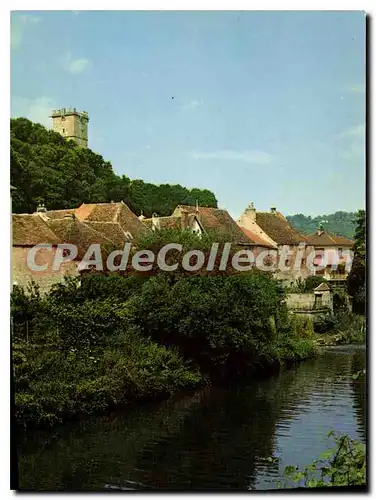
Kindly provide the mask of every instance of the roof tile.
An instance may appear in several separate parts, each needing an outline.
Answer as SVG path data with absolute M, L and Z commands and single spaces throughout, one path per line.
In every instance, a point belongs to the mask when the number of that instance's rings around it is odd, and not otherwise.
M 317 232 L 309 235 L 306 237 L 309 245 L 316 246 L 336 246 L 351 247 L 354 245 L 354 241 L 344 237 L 335 235 L 326 231 L 324 231 L 319 234 Z
M 198 219 L 200 223 L 205 231 L 216 231 L 219 235 L 228 237 L 234 243 L 245 245 L 255 245 L 255 242 L 250 239 L 239 227 L 227 211 L 223 209 L 204 207 L 199 207 L 198 210 Z M 179 216 L 184 209 L 189 213 L 197 213 L 197 208 L 194 206 L 182 205 L 178 205 L 171 216 Z
M 270 212 L 256 212 L 256 222 L 268 236 L 272 238 L 278 245 L 296 245 L 300 243 L 307 243 L 306 237 L 301 234 L 292 227 L 284 216 L 279 212 L 274 213 Z
M 49 227 L 39 214 L 12 214 L 12 238 L 14 246 L 32 246 L 43 243 L 56 245 L 62 242 L 60 239 Z

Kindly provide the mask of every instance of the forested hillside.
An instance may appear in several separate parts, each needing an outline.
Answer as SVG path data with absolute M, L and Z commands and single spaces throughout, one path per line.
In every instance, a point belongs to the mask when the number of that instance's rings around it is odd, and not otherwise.
M 158 185 L 147 183 L 140 180 L 131 180 L 125 175 L 119 176 L 114 173 L 111 163 L 89 149 L 78 148 L 72 141 L 67 141 L 58 134 L 24 118 L 11 119 L 11 184 L 17 188 L 13 193 L 13 211 L 17 213 L 33 212 L 39 203 L 44 203 L 48 210 L 77 207 L 83 202 L 87 203 L 119 201 L 123 200 L 138 216 L 142 210 L 145 216 L 150 217 L 154 211 L 161 216 L 170 215 L 178 204 L 194 205 L 197 199 L 200 206 L 217 207 L 216 196 L 208 190 L 196 189 L 188 189 L 179 185 L 162 184 Z
M 324 229 L 332 233 L 349 238 L 354 238 L 356 223 L 356 213 L 350 212 L 339 211 L 332 214 L 324 215 L 320 215 L 316 217 L 306 216 L 302 214 L 298 214 L 286 217 L 295 228 L 303 234 L 312 234 L 318 227 L 320 223 L 323 223 Z

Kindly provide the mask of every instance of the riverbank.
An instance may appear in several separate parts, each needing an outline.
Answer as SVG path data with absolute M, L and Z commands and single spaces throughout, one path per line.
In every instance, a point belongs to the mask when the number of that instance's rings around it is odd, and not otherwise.
M 67 422 L 126 409 L 152 401 L 157 402 L 192 389 L 211 385 L 213 381 L 208 375 L 188 366 L 174 349 L 168 350 L 154 344 L 145 345 L 144 340 L 124 338 L 121 351 L 112 349 L 62 352 L 54 346 L 49 347 L 24 343 L 13 345 L 13 354 L 14 382 L 17 389 L 14 395 L 14 411 L 16 423 L 22 428 L 36 428 L 51 427 Z M 313 342 L 306 339 L 288 339 L 284 338 L 274 345 L 269 355 L 250 361 L 247 371 L 243 371 L 243 382 L 252 379 L 262 379 L 275 374 L 315 355 L 317 351 Z M 235 376 L 231 382 L 237 381 Z
M 365 374 L 356 379 L 352 376 L 365 367 L 366 350 L 359 345 L 347 348 L 322 348 L 319 355 L 264 379 L 211 387 L 180 393 L 158 403 L 136 404 L 112 414 L 87 418 L 55 427 L 19 433 L 18 445 L 19 481 L 21 489 L 52 491 L 105 491 L 105 484 L 121 486 L 139 482 L 156 491 L 168 490 L 236 490 L 240 491 L 277 489 L 285 467 L 291 465 L 304 469 L 333 445 L 326 435 L 332 429 L 364 443 L 366 439 Z
M 336 312 L 338 313 L 323 316 L 318 318 L 314 325 L 316 343 L 320 346 L 328 346 L 352 344 L 366 344 L 366 321 L 364 316 L 362 315 L 346 312 Z
M 289 315 L 278 283 L 270 277 L 254 273 L 248 276 L 172 277 L 163 275 L 146 278 L 98 275 L 91 275 L 56 286 L 49 294 L 41 296 L 35 288 L 27 294 L 17 288 L 12 295 L 14 387 L 16 420 L 21 426 L 40 425 L 52 425 L 87 415 L 100 414 L 115 408 L 168 397 L 173 394 L 209 383 L 223 383 L 275 373 L 283 367 L 310 357 L 315 353 L 312 322 Z
M 349 341 L 347 337 L 345 336 L 344 336 L 341 332 L 337 333 L 318 335 L 315 339 L 316 345 L 322 347 L 320 346 L 327 347 L 341 345 L 352 345 L 357 344 L 361 345 L 364 344 L 364 340 L 363 342 L 353 342 Z

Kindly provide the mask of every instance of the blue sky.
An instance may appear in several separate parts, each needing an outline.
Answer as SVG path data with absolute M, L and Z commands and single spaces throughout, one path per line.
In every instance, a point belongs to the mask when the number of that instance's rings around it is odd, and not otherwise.
M 281 12 L 223 12 L 30 11 L 12 13 L 11 54 L 11 116 L 24 116 L 50 126 L 49 114 L 52 109 L 71 106 L 89 113 L 89 147 L 111 162 L 116 173 L 156 183 L 178 183 L 184 186 L 208 188 L 215 193 L 221 206 L 237 218 L 251 200 L 260 211 L 275 206 L 285 214 L 301 213 L 311 215 L 363 208 L 365 201 L 365 17 L 362 11 L 344 12 Z

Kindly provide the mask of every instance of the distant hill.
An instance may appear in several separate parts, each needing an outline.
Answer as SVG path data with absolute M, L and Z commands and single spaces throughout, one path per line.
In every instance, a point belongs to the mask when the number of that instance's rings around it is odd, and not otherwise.
M 333 214 L 321 215 L 314 217 L 298 214 L 286 217 L 291 224 L 295 228 L 303 234 L 311 234 L 317 229 L 320 223 L 323 223 L 324 228 L 329 232 L 352 239 L 354 238 L 356 225 L 355 221 L 356 219 L 356 212 L 350 212 L 338 211 Z
M 12 208 L 15 213 L 33 213 L 39 203 L 44 203 L 49 210 L 77 207 L 82 203 L 118 202 L 122 200 L 138 215 L 143 211 L 144 216 L 151 217 L 153 212 L 161 216 L 170 215 L 178 204 L 195 205 L 197 201 L 201 207 L 217 207 L 216 197 L 210 190 L 195 188 L 189 189 L 179 185 L 163 184 L 157 185 L 139 180 L 132 180 L 125 175 L 119 176 L 113 171 L 111 163 L 92 150 L 78 147 L 74 142 L 65 140 L 61 135 L 25 118 L 11 119 L 11 183 L 16 189 L 12 194 Z

